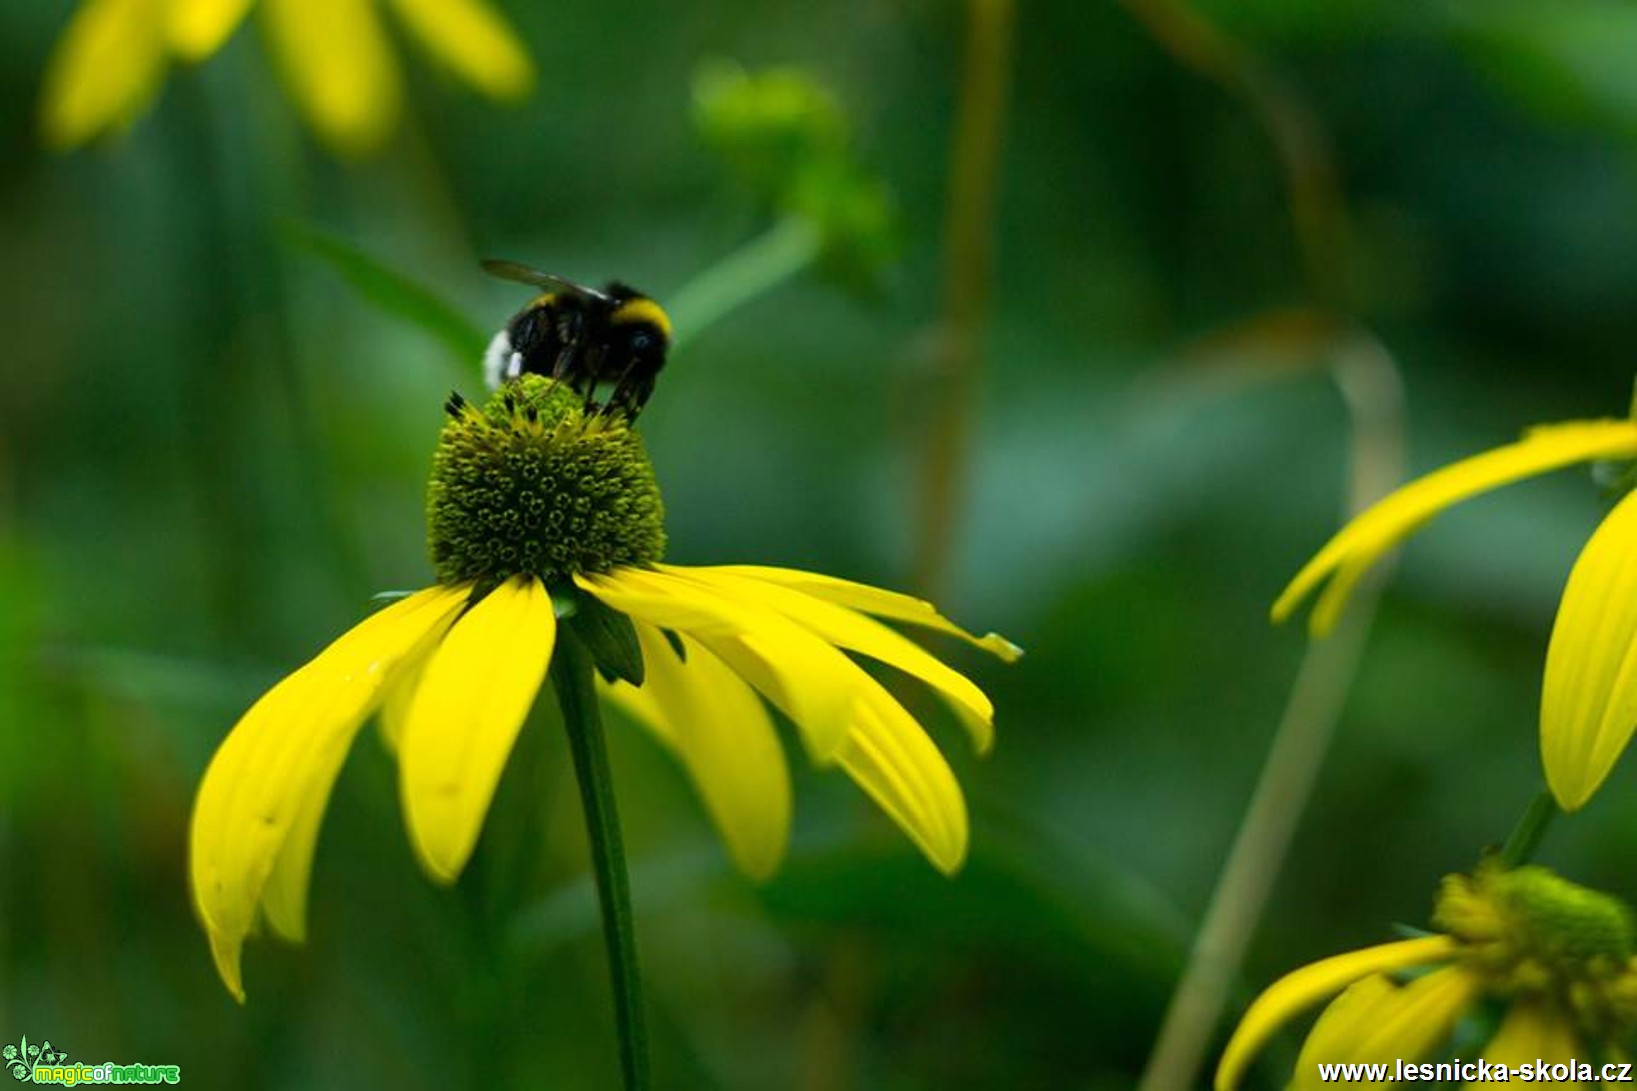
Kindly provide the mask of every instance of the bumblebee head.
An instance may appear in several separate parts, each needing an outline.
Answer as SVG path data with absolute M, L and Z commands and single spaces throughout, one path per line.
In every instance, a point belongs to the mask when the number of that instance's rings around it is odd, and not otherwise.
M 632 356 L 642 360 L 663 361 L 672 335 L 672 328 L 668 315 L 656 302 L 635 289 L 620 282 L 610 282 L 601 293 L 612 303 L 607 317 L 610 336 L 617 342 L 617 346 Z

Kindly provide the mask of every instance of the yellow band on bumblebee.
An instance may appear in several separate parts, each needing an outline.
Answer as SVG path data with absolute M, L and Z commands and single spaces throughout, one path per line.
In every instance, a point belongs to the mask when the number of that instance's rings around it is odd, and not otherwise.
M 652 300 L 644 297 L 640 297 L 622 302 L 610 315 L 610 322 L 617 324 L 644 322 L 650 323 L 658 328 L 668 340 L 672 336 L 672 329 L 670 320 L 662 308 Z

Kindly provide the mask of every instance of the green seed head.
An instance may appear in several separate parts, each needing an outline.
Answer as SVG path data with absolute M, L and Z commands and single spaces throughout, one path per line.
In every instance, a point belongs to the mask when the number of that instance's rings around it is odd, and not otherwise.
M 447 406 L 451 418 L 441 432 L 434 456 L 428 496 L 429 542 L 433 564 L 440 582 L 498 582 L 517 574 L 530 574 L 547 581 L 582 573 L 605 572 L 617 566 L 650 564 L 662 559 L 665 542 L 662 502 L 652 466 L 640 439 L 619 414 L 587 414 L 577 393 L 539 375 L 526 375 L 497 391 L 481 411 L 455 396 Z
M 1472 876 L 1454 875 L 1444 879 L 1433 918 L 1437 926 L 1463 942 L 1463 958 L 1497 996 L 1543 998 L 1571 1016 L 1588 1039 L 1599 1039 L 1637 1026 L 1637 969 L 1632 912 L 1612 896 L 1574 884 L 1538 865 L 1508 869 L 1485 863 Z

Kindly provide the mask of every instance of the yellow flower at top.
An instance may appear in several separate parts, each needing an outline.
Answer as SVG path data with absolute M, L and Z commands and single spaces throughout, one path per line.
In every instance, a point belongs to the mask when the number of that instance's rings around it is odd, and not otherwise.
M 506 761 L 555 657 L 589 650 L 605 680 L 603 689 L 681 761 L 740 869 L 756 878 L 771 874 L 786 851 L 791 817 L 790 779 L 770 708 L 787 716 L 811 759 L 845 772 L 942 872 L 958 870 L 967 852 L 967 813 L 959 784 L 924 728 L 854 655 L 917 679 L 943 698 L 981 753 L 993 742 L 993 706 L 977 685 L 877 618 L 957 637 L 1010 661 L 1019 651 L 997 635 L 974 637 L 912 597 L 814 573 L 756 566 L 681 567 L 660 563 L 665 541 L 659 492 L 640 440 L 619 414 L 586 411 L 565 385 L 527 374 L 502 388 L 482 411 L 454 397 L 434 458 L 427 522 L 438 583 L 367 617 L 259 699 L 228 734 L 203 775 L 191 822 L 190 870 L 195 901 L 224 984 L 242 1000 L 241 947 L 260 920 L 293 942 L 303 938 L 307 891 L 322 814 L 353 738 L 376 711 L 399 766 L 400 796 L 413 851 L 433 879 L 452 883 L 470 858 Z
M 44 138 L 54 147 L 68 149 L 129 125 L 158 93 L 171 59 L 200 62 L 219 50 L 255 4 L 260 10 L 262 27 L 287 86 L 313 128 L 333 148 L 347 154 L 361 154 L 378 146 L 394 128 L 401 111 L 401 75 L 378 9 L 387 5 L 433 58 L 470 86 L 496 100 L 518 100 L 532 88 L 535 69 L 525 49 L 505 21 L 483 0 L 82 0 L 58 43 L 45 73 L 40 119 Z
M 1461 1017 L 1487 1006 L 1500 1018 L 1490 1034 L 1471 1045 L 1486 1066 L 1580 1065 L 1555 1082 L 1599 1082 L 1601 1064 L 1620 1061 L 1637 1025 L 1637 969 L 1631 913 L 1620 901 L 1569 882 L 1538 866 L 1505 869 L 1488 863 L 1471 876 L 1455 875 L 1444 880 L 1433 918 L 1441 934 L 1380 945 L 1329 958 L 1294 971 L 1270 986 L 1248 1009 L 1225 1050 L 1216 1075 L 1215 1091 L 1235 1091 L 1256 1054 L 1292 1018 L 1330 997 L 1334 997 L 1308 1035 L 1288 1086 L 1296 1091 L 1341 1083 L 1329 1065 L 1363 1065 L 1432 1064 L 1446 1056 Z M 1480 1077 L 1470 1052 L 1463 1071 L 1430 1072 L 1454 1084 Z M 1396 1086 L 1392 1078 L 1362 1078 L 1356 1069 L 1354 1082 Z
M 1571 811 L 1583 806 L 1600 787 L 1637 728 L 1637 493 L 1630 493 L 1615 505 L 1580 553 L 1567 582 L 1550 639 L 1545 670 L 1540 719 L 1540 744 L 1545 777 L 1559 807 Z M 1309 624 L 1313 634 L 1322 637 L 1332 628 L 1361 577 L 1387 553 L 1449 506 L 1501 485 L 1582 462 L 1637 459 L 1637 421 L 1612 419 L 1547 425 L 1532 429 L 1520 441 L 1450 464 L 1394 491 L 1348 523 L 1298 573 L 1271 608 L 1274 621 L 1284 621 L 1308 595 L 1323 586 Z

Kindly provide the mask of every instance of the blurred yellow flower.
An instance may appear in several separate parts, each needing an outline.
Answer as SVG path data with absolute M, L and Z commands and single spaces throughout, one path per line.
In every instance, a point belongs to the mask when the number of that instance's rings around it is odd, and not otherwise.
M 1233 1091 L 1261 1048 L 1291 1019 L 1327 998 L 1335 996 L 1307 1037 L 1288 1086 L 1298 1090 L 1341 1083 L 1332 1065 L 1384 1065 L 1388 1074 L 1398 1065 L 1428 1064 L 1447 1048 L 1458 1020 L 1483 1004 L 1503 1008 L 1497 1028 L 1476 1047 L 1485 1066 L 1616 1062 L 1637 1024 L 1637 972 L 1630 912 L 1614 898 L 1568 882 L 1543 868 L 1530 866 L 1509 870 L 1485 864 L 1473 875 L 1445 879 L 1433 919 L 1444 934 L 1380 945 L 1329 958 L 1294 971 L 1270 986 L 1248 1009 L 1225 1050 L 1216 1075 L 1215 1091 Z M 1388 1077 L 1363 1078 L 1357 1068 L 1353 1082 L 1383 1086 L 1398 1082 Z M 1451 1081 L 1473 1079 L 1478 1073 L 1471 1060 Z
M 1637 599 L 1637 500 L 1628 494 L 1604 520 L 1581 553 L 1568 580 L 1553 629 L 1546 663 L 1541 713 L 1541 751 L 1546 780 L 1560 808 L 1577 810 L 1597 791 L 1637 728 Z M 1637 421 L 1603 420 L 1539 426 L 1515 443 L 1448 465 L 1396 490 L 1351 521 L 1303 567 L 1273 605 L 1272 617 L 1281 622 L 1321 584 L 1325 585 L 1309 622 L 1313 636 L 1323 636 L 1333 627 L 1359 579 L 1387 553 L 1445 509 L 1469 497 L 1524 478 L 1590 460 L 1637 458 Z
M 331 147 L 350 155 L 375 149 L 395 127 L 402 106 L 399 68 L 377 9 L 388 5 L 433 57 L 466 83 L 495 100 L 518 100 L 530 90 L 534 77 L 532 61 L 508 24 L 483 0 L 259 0 L 263 29 L 288 88 L 312 126 Z M 147 106 L 160 87 L 171 59 L 200 62 L 219 50 L 257 0 L 82 0 L 58 43 L 45 74 L 41 108 L 41 127 L 48 144 L 66 150 L 128 125 Z
M 584 411 L 560 384 L 527 375 L 496 394 L 484 412 L 454 399 L 435 459 L 429 518 L 439 582 L 368 617 L 263 696 L 228 734 L 203 776 L 191 824 L 191 876 L 195 901 L 224 983 L 241 1000 L 240 950 L 261 913 L 275 933 L 300 942 L 317 833 L 335 778 L 360 727 L 376 710 L 399 765 L 401 800 L 414 852 L 434 880 L 453 882 L 473 850 L 504 765 L 550 665 L 558 633 L 558 600 L 573 614 L 606 609 L 630 621 L 641 652 L 641 682 L 611 681 L 604 689 L 677 756 L 697 788 L 739 868 L 757 878 L 773 872 L 787 847 L 791 807 L 788 771 L 767 704 L 789 717 L 815 763 L 839 766 L 895 821 L 937 868 L 953 873 L 964 861 L 968 835 L 965 801 L 948 764 L 912 715 L 849 652 L 919 678 L 946 700 L 982 752 L 992 744 L 993 707 L 980 688 L 875 617 L 955 636 L 1011 661 L 1019 651 L 999 636 L 973 637 L 918 599 L 835 578 L 787 569 L 745 566 L 679 567 L 658 563 L 660 507 L 647 456 L 626 424 Z

